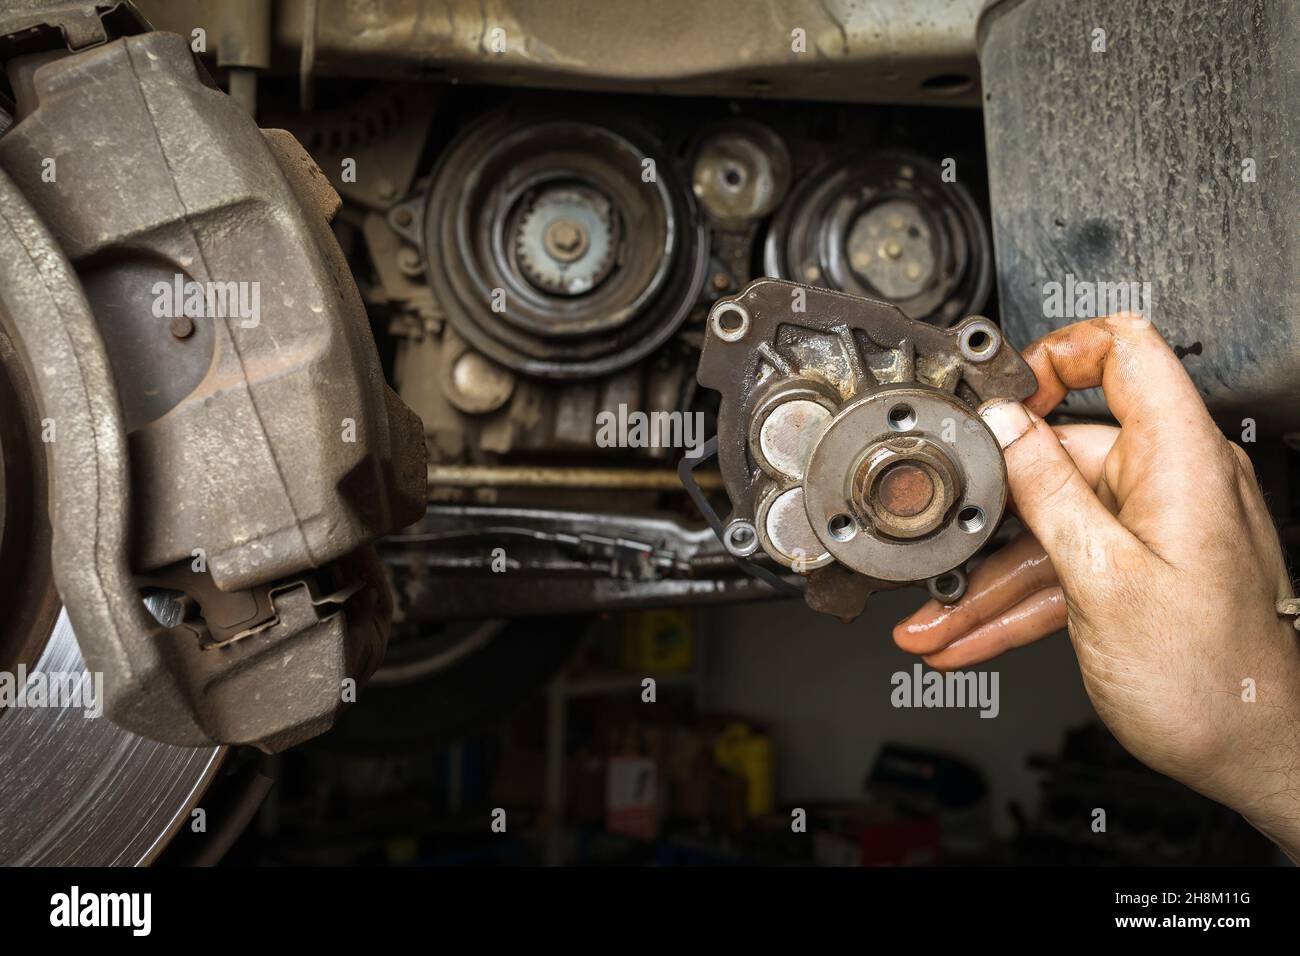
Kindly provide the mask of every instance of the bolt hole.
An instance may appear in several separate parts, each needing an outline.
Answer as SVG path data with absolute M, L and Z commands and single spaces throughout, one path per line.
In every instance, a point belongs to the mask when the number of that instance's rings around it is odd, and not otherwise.
M 734 188 L 740 186 L 744 180 L 743 172 L 737 167 L 733 166 L 728 166 L 723 173 L 723 180 L 729 186 Z
M 732 554 L 743 557 L 751 554 L 757 549 L 758 543 L 755 527 L 747 521 L 737 521 L 727 528 L 724 538 L 724 544 Z
M 916 414 L 912 407 L 906 404 L 898 404 L 891 408 L 888 414 L 888 423 L 890 428 L 896 431 L 902 432 L 910 430 L 915 427 L 917 420 Z
M 711 318 L 714 333 L 725 341 L 738 341 L 746 335 L 749 329 L 750 319 L 748 312 L 740 305 L 730 302 L 723 302 L 714 307 Z
M 980 508 L 973 506 L 966 506 L 959 512 L 957 520 L 958 528 L 967 533 L 976 533 L 984 528 L 986 521 L 985 514 Z
M 960 335 L 960 348 L 963 355 L 968 361 L 981 362 L 991 360 L 996 356 L 1000 347 L 1000 337 L 994 326 L 986 320 L 981 318 L 967 326 Z
M 843 542 L 851 539 L 855 535 L 857 530 L 855 521 L 850 515 L 842 513 L 832 517 L 828 523 L 828 532 L 835 540 Z
M 948 605 L 954 604 L 963 597 L 967 589 L 967 579 L 965 573 L 959 569 L 955 569 L 927 580 L 926 588 L 931 597 L 943 604 Z

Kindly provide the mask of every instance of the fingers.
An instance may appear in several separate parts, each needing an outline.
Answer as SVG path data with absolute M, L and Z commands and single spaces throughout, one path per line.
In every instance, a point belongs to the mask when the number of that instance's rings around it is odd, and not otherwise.
M 972 666 L 989 660 L 1011 649 L 1025 645 L 1061 630 L 1067 624 L 1067 607 L 1062 587 L 1051 587 L 1037 592 L 971 632 L 970 634 L 935 653 L 924 655 L 923 660 L 931 667 L 942 670 L 953 670 Z
M 1011 498 L 1022 521 L 1043 546 L 1066 590 L 1087 585 L 1088 569 L 1098 564 L 1098 558 L 1131 548 L 1137 543 L 1098 497 L 1062 445 L 1053 429 L 1040 419 L 1031 418 L 1025 408 L 1013 400 L 991 402 L 979 411 L 1003 449 Z
M 896 644 L 905 651 L 916 654 L 932 654 L 957 641 L 1030 595 L 1057 584 L 1055 572 L 1043 548 L 1031 535 L 1020 536 L 977 566 L 971 574 L 966 594 L 957 604 L 945 606 L 934 600 L 929 601 L 913 614 L 896 625 L 893 633 Z
M 1113 513 L 1118 511 L 1117 501 L 1106 473 L 1109 456 L 1120 434 L 1120 429 L 1114 426 L 1097 424 L 1068 424 L 1053 427 L 1058 439 L 1078 468 L 1086 483 L 1091 486 L 1105 507 Z
M 1123 314 L 1070 325 L 1055 331 L 1029 346 L 1022 354 L 1038 378 L 1039 388 L 1025 403 L 1036 415 L 1045 415 L 1054 409 L 1069 391 L 1101 386 L 1112 413 L 1123 426 L 1150 432 L 1172 428 L 1215 429 L 1195 387 L 1178 358 L 1148 320 L 1138 315 Z
M 1181 363 L 1147 319 L 1127 314 L 1078 323 L 1055 331 L 1029 347 L 1024 354 L 1039 380 L 1039 390 L 1025 402 L 1030 411 L 1041 416 L 1057 405 L 1069 390 L 1101 386 L 1110 409 L 1123 428 L 1108 459 L 1100 496 L 1133 536 L 1166 563 L 1174 563 L 1181 544 L 1203 524 L 1202 503 L 1206 498 L 1221 499 L 1236 480 L 1236 466 L 1228 447 Z
M 1001 639 L 996 636 L 998 619 L 1009 609 L 1041 591 L 1059 585 L 1055 571 L 1043 548 L 1032 535 L 1023 534 L 981 563 L 972 571 L 968 588 L 962 599 L 954 605 L 943 605 L 932 599 L 894 627 L 895 643 L 903 650 L 922 655 L 932 655 L 965 638 L 984 625 L 991 624 L 977 645 L 997 646 Z M 1112 426 L 1073 424 L 1055 427 L 1054 431 L 1087 482 L 1095 488 L 1104 504 L 1108 496 L 1103 473 L 1106 459 L 1120 430 Z M 1054 626 L 1038 636 L 1053 632 Z

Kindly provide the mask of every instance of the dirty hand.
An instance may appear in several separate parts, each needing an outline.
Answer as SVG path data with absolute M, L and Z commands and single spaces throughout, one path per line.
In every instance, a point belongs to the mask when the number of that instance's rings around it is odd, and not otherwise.
M 1275 530 L 1247 456 L 1219 432 L 1177 358 L 1148 320 L 1128 314 L 1072 325 L 1047 336 L 1024 352 L 1040 386 L 1024 406 L 1014 401 L 990 402 L 980 413 L 1004 449 L 1012 507 L 1030 531 L 976 567 L 963 600 L 946 608 L 932 601 L 894 628 L 897 645 L 944 671 L 973 665 L 1067 627 L 1087 691 L 1101 719 L 1127 749 L 1146 764 L 1237 810 L 1300 862 L 1300 633 L 1276 614 L 1276 602 L 1292 590 Z M 1076 424 L 1053 428 L 1042 420 L 1071 390 L 1100 386 L 1120 427 Z

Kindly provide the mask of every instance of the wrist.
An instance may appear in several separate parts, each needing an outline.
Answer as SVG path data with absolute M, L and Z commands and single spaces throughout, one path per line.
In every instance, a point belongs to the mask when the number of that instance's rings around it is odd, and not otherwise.
M 1255 745 L 1238 747 L 1236 759 L 1224 764 L 1236 764 L 1233 782 L 1227 789 L 1231 798 L 1225 802 L 1239 812 L 1250 824 L 1275 843 L 1300 866 L 1300 666 L 1282 666 L 1279 671 L 1293 674 L 1293 680 L 1279 682 L 1285 704 L 1269 709 L 1267 718 L 1244 732 Z M 1289 626 L 1285 639 L 1294 643 L 1297 635 Z
M 1277 845 L 1294 864 L 1300 867 L 1300 821 L 1293 817 L 1277 816 L 1265 813 L 1257 818 L 1251 814 L 1243 812 L 1243 817 L 1258 831 Z

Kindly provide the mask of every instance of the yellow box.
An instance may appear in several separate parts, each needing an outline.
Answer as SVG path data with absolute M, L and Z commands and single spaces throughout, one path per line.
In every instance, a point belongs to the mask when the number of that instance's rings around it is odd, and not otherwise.
M 693 620 L 688 610 L 656 609 L 625 614 L 624 623 L 623 664 L 625 669 L 653 672 L 677 672 L 690 670 L 693 662 Z
M 773 743 L 767 734 L 757 733 L 743 723 L 734 723 L 727 726 L 717 740 L 715 746 L 715 758 L 719 766 L 745 779 L 747 783 L 746 812 L 751 819 L 772 814 L 775 804 Z

